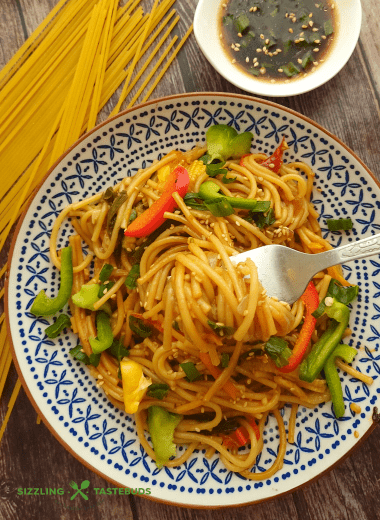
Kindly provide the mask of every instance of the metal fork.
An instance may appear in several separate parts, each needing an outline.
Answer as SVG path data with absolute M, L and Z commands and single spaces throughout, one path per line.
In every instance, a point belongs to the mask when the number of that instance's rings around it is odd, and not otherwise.
M 380 254 L 380 233 L 322 253 L 314 254 L 302 253 L 282 245 L 268 245 L 233 256 L 229 259 L 235 263 L 243 262 L 249 258 L 254 262 L 258 270 L 258 276 L 261 283 L 266 290 L 268 295 L 290 304 L 298 300 L 305 290 L 309 282 L 316 273 L 326 268 L 377 254 Z

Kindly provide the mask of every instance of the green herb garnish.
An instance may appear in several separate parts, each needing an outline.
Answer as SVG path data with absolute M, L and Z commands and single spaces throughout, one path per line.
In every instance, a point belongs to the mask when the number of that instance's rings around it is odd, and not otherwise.
M 52 339 L 58 337 L 59 334 L 66 328 L 71 326 L 71 321 L 69 316 L 65 314 L 61 314 L 54 323 L 45 329 L 45 333 L 47 337 Z
M 264 350 L 268 356 L 272 359 L 277 367 L 280 368 L 287 365 L 292 352 L 287 343 L 283 338 L 273 336 L 264 344 Z
M 103 282 L 107 281 L 110 277 L 114 268 L 111 264 L 104 264 L 99 274 L 99 281 Z
M 125 285 L 126 285 L 128 289 L 135 289 L 137 286 L 137 280 L 140 276 L 140 264 L 134 264 L 129 272 L 125 281 Z
M 338 219 L 327 219 L 326 222 L 327 225 L 329 230 L 332 231 L 349 230 L 353 228 L 353 224 L 351 218 L 342 218 Z
M 152 335 L 152 328 L 139 318 L 135 317 L 137 316 L 130 315 L 129 320 L 129 325 L 132 332 L 139 336 L 144 338 L 149 337 Z
M 201 374 L 196 367 L 193 362 L 184 362 L 186 363 L 181 363 L 180 366 L 186 374 L 187 378 L 190 382 L 194 381 L 200 378 Z
M 148 387 L 147 394 L 150 397 L 161 400 L 166 397 L 170 389 L 169 385 L 165 383 L 153 383 Z
M 208 325 L 221 337 L 225 336 L 229 336 L 233 335 L 235 331 L 235 327 L 224 326 L 210 320 L 207 320 Z

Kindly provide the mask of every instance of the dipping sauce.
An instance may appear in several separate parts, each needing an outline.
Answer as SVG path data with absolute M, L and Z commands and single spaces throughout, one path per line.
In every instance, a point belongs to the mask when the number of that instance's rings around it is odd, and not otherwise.
M 324 60 L 333 40 L 336 24 L 334 18 L 335 8 L 334 3 L 327 0 L 231 0 L 222 4 L 221 11 L 221 36 L 224 47 L 233 62 L 247 73 L 272 82 L 287 81 L 294 77 L 300 77 L 315 69 Z

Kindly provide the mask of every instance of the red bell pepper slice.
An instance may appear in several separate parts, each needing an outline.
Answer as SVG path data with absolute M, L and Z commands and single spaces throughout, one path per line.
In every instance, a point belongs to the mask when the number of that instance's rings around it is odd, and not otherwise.
M 287 365 L 279 369 L 281 372 L 286 373 L 292 372 L 301 362 L 311 338 L 312 335 L 315 329 L 316 319 L 312 314 L 319 306 L 319 296 L 313 282 L 309 282 L 307 287 L 301 298 L 306 307 L 306 316 L 298 338 L 295 344 Z
M 285 140 L 285 137 L 283 137 L 281 143 L 270 157 L 260 164 L 267 168 L 276 173 L 280 171 L 281 166 L 283 162 L 283 152 L 289 148 Z M 244 159 L 248 154 L 241 157 L 240 164 L 242 166 L 244 166 Z
M 248 443 L 250 438 L 247 430 L 244 426 L 240 426 L 240 427 L 230 434 L 226 435 L 222 435 L 223 439 L 223 446 L 230 448 L 238 448 L 244 446 Z M 253 429 L 255 434 L 258 441 L 260 437 L 260 431 L 255 421 L 252 417 L 248 422 Z
M 207 352 L 199 352 L 199 356 L 202 362 L 206 367 L 214 378 L 217 379 L 223 371 L 212 364 L 210 356 Z M 233 399 L 237 398 L 239 393 L 237 389 L 231 380 L 227 380 L 223 386 L 223 388 L 228 395 Z
M 182 198 L 186 194 L 189 184 L 189 175 L 186 169 L 181 166 L 177 166 L 170 174 L 166 183 L 163 188 L 163 192 L 160 198 L 154 202 L 151 206 L 133 221 L 124 232 L 125 236 L 141 237 L 145 237 L 149 235 L 165 222 L 164 212 L 171 212 L 178 206 L 172 195 L 177 192 Z
M 264 166 L 277 174 L 280 170 L 281 166 L 283 162 L 283 152 L 289 148 L 285 140 L 285 137 L 283 137 L 281 143 L 271 156 L 262 163 L 261 162 L 261 166 Z

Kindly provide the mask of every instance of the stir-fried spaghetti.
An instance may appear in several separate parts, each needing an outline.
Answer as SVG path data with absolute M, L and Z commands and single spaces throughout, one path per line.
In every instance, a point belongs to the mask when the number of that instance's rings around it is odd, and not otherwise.
M 156 454 L 144 433 L 148 428 L 148 409 L 155 406 L 183 416 L 174 431 L 174 443 L 188 446 L 179 457 L 167 460 L 166 465 L 173 467 L 185 462 L 196 448 L 206 449 L 207 458 L 217 452 L 228 469 L 254 480 L 269 478 L 282 466 L 287 440 L 293 442 L 298 405 L 310 408 L 331 399 L 325 379 L 319 378 L 310 383 L 299 378 L 298 369 L 288 372 L 281 370 L 266 353 L 265 344 L 273 336 L 284 339 L 292 349 L 297 342 L 305 315 L 305 306 L 301 299 L 292 305 L 268 297 L 259 282 L 256 267 L 250 260 L 238 265 L 233 264 L 233 256 L 246 250 L 270 244 L 281 244 L 310 254 L 332 248 L 322 237 L 317 214 L 310 200 L 315 175 L 309 166 L 301 162 L 282 164 L 276 174 L 264 153 L 254 153 L 240 160 L 228 160 L 224 167 L 228 172 L 212 179 L 224 196 L 270 202 L 272 217 L 259 225 L 254 215 L 246 209 L 236 209 L 230 216 L 216 216 L 201 204 L 188 205 L 178 193 L 172 193 L 177 209 L 165 213 L 166 224 L 160 227 L 153 238 L 139 238 L 123 235 L 129 223 L 162 197 L 166 180 L 179 164 L 190 172 L 189 191 L 196 194 L 209 177 L 201 158 L 207 149 L 198 147 L 186 153 L 174 151 L 105 192 L 64 208 L 54 225 L 50 249 L 52 262 L 60 269 L 61 263 L 56 247 L 60 225 L 68 217 L 76 233 L 69 237 L 74 267 L 73 296 L 84 286 L 99 285 L 103 290 L 91 307 L 79 307 L 70 300 L 72 329 L 79 335 L 82 352 L 90 357 L 93 352 L 89 339 L 98 337 L 96 314 L 108 304 L 113 337 L 118 341 L 120 356 L 105 350 L 90 371 L 114 405 L 124 409 L 127 402 L 136 404 L 135 418 L 139 440 L 149 455 L 156 460 Z M 263 447 L 263 430 L 269 413 L 273 413 L 278 423 L 279 433 L 278 456 L 271 468 L 261 474 L 250 471 Z M 320 301 L 325 298 L 332 278 L 344 281 L 338 269 L 333 268 L 315 275 L 313 281 Z M 312 333 L 307 352 L 327 328 L 327 316 L 322 315 Z M 286 404 L 291 404 L 291 414 L 287 433 L 280 410 Z M 106 264 L 111 267 L 108 280 L 102 282 L 101 272 Z M 160 383 L 163 394 L 147 391 Z M 87 244 L 91 254 L 83 256 L 82 241 Z M 239 452 L 238 447 L 250 443 L 249 451 Z M 137 366 L 143 374 L 133 383 Z M 237 434 L 243 434 L 244 442 L 236 442 Z

